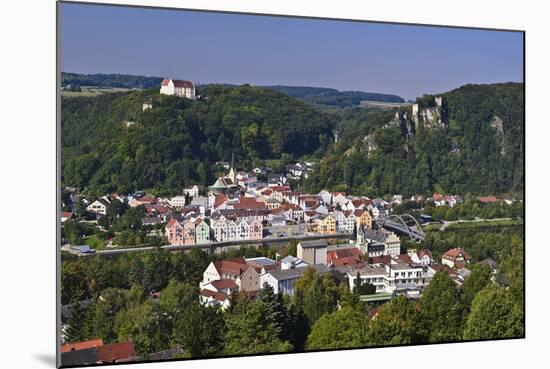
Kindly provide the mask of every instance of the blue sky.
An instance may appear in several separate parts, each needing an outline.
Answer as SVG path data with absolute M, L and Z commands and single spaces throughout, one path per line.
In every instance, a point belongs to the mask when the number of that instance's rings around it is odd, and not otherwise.
M 273 84 L 328 87 L 344 90 L 356 90 L 396 94 L 408 99 L 427 93 L 444 92 L 467 83 L 523 82 L 523 35 L 518 32 L 511 32 L 337 21 L 138 8 L 89 5 L 63 3 L 61 7 L 61 69 L 68 72 L 87 73 L 119 73 L 189 79 L 200 83 L 219 82 L 241 84 L 269 85 Z

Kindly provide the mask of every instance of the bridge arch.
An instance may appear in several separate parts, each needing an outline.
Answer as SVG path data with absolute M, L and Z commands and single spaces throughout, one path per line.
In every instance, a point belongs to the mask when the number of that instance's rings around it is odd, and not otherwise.
M 395 214 L 391 214 L 382 220 L 379 226 L 383 228 L 387 222 L 393 222 L 402 225 L 406 231 L 409 236 L 411 240 L 416 241 L 424 238 L 424 233 L 421 228 L 420 224 L 418 222 L 414 217 L 409 214 L 403 214 L 399 215 Z M 409 220 L 413 220 L 416 227 L 414 230 L 405 220 L 405 219 Z

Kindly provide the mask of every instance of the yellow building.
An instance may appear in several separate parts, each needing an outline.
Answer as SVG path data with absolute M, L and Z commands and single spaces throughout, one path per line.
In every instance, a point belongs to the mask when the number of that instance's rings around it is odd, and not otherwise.
M 336 219 L 330 214 L 323 218 L 323 219 L 319 220 L 318 227 L 318 232 L 322 234 L 335 234 L 336 232 Z
M 370 214 L 368 210 L 358 210 L 355 212 L 357 225 L 365 225 L 367 228 L 372 229 L 372 217 Z

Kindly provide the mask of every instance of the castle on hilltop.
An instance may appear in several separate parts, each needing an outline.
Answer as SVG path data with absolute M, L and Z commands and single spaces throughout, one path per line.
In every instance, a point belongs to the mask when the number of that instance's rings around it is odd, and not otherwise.
M 196 99 L 196 88 L 195 84 L 191 81 L 170 79 L 164 79 L 161 84 L 160 90 L 160 94 L 171 95 L 180 97 L 184 97 L 190 99 Z

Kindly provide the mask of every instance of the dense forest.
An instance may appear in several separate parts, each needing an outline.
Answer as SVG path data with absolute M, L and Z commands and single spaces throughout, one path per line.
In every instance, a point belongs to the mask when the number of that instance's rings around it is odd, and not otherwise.
M 160 85 L 162 78 L 158 77 L 152 77 L 118 74 L 81 74 L 62 72 L 61 75 L 61 86 L 69 85 L 90 86 L 125 88 L 140 88 L 138 89 L 148 88 Z
M 374 93 L 359 91 L 341 91 L 331 88 L 308 87 L 296 86 L 285 86 L 278 85 L 274 86 L 260 86 L 262 87 L 286 94 L 286 95 L 300 99 L 308 103 L 315 105 L 338 107 L 349 107 L 358 106 L 361 101 L 375 101 L 382 102 L 403 103 L 404 99 L 396 95 Z
M 115 93 L 94 97 L 63 98 L 62 103 L 62 172 L 64 184 L 82 188 L 87 187 L 95 193 L 110 191 L 126 192 L 138 189 L 154 188 L 160 191 L 181 191 L 181 186 L 190 183 L 212 184 L 215 161 L 230 159 L 233 150 L 240 167 L 249 167 L 270 159 L 291 159 L 314 154 L 320 157 L 330 143 L 332 123 L 329 116 L 300 101 L 273 91 L 245 86 L 235 88 L 211 86 L 201 91 L 207 98 L 194 101 L 158 94 L 156 89 L 126 93 Z M 142 112 L 141 103 L 147 99 L 153 99 L 154 109 Z M 135 123 L 129 127 L 125 122 Z
M 352 192 L 357 195 L 384 196 L 396 193 L 411 194 L 451 193 L 496 194 L 511 193 L 521 196 L 523 192 L 523 155 L 524 149 L 523 84 L 507 83 L 490 85 L 467 85 L 444 94 L 444 124 L 428 124 L 420 119 L 417 124 L 411 117 L 411 109 L 405 107 L 386 110 L 371 108 L 324 109 L 316 107 L 281 93 L 248 85 L 236 86 L 209 85 L 200 89 L 201 99 L 193 101 L 158 94 L 157 88 L 89 97 L 63 97 L 62 102 L 62 167 L 63 183 L 98 194 L 113 191 L 127 192 L 139 189 L 153 189 L 159 193 L 178 193 L 182 185 L 192 183 L 211 184 L 220 169 L 214 165 L 217 161 L 228 160 L 234 150 L 239 168 L 248 169 L 258 165 L 267 165 L 275 171 L 283 171 L 286 164 L 301 158 L 315 159 L 319 164 L 314 173 L 300 185 L 304 190 L 317 191 L 322 188 Z M 421 108 L 432 108 L 434 97 L 426 95 L 419 99 Z M 141 111 L 141 102 L 152 99 L 153 110 Z M 340 130 L 340 140 L 334 144 L 332 129 Z
M 396 193 L 408 195 L 416 193 L 429 194 L 434 192 L 465 194 L 469 192 L 479 194 L 522 193 L 524 176 L 523 168 L 524 136 L 523 95 L 523 84 L 508 83 L 489 85 L 467 85 L 444 94 L 445 107 L 441 113 L 446 115 L 447 124 L 425 124 L 421 119 L 417 125 L 411 118 L 411 111 L 403 108 L 389 112 L 374 112 L 357 108 L 341 111 L 338 127 L 342 136 L 337 145 L 330 145 L 318 171 L 306 181 L 306 188 L 313 190 L 327 188 L 351 191 L 355 193 L 386 195 Z M 393 118 L 396 112 L 401 114 L 399 119 Z M 425 95 L 420 102 L 428 99 Z

